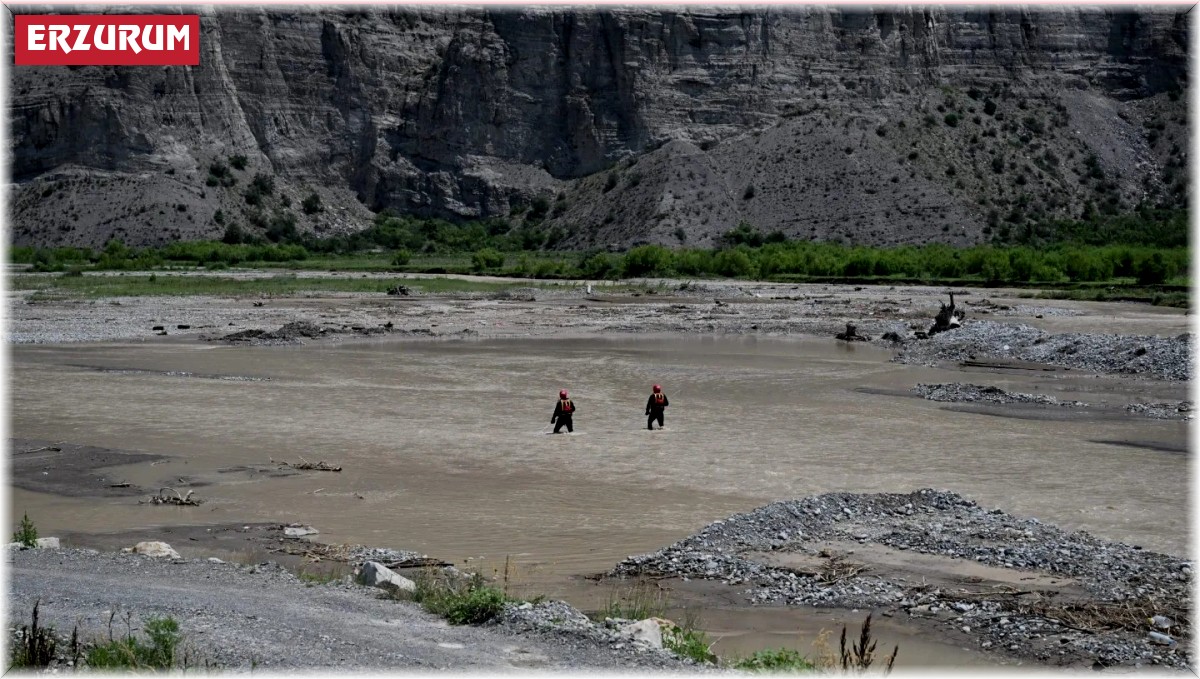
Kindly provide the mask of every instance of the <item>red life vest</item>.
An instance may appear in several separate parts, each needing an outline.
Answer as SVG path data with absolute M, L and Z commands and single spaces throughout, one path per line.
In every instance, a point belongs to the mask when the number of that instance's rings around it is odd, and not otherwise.
M 573 413 L 574 408 L 572 403 L 570 399 L 560 399 L 561 413 L 568 415 Z
M 659 393 L 652 394 L 656 405 L 662 405 L 665 401 L 665 394 Z

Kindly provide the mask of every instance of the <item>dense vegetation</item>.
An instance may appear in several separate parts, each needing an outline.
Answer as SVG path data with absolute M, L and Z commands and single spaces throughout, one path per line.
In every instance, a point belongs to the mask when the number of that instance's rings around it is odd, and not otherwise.
M 461 224 L 380 214 L 369 229 L 352 235 L 323 238 L 297 233 L 293 223 L 274 224 L 263 240 L 227 230 L 225 241 L 179 242 L 159 248 L 132 249 L 115 240 L 98 252 L 83 248 L 12 248 L 12 261 L 32 264 L 35 271 L 79 271 L 83 268 L 133 270 L 173 265 L 196 265 L 218 268 L 241 265 L 267 266 L 305 263 L 316 268 L 355 268 L 353 261 L 369 257 L 377 270 L 477 272 L 545 278 L 578 277 L 611 279 L 652 276 L 717 277 L 787 280 L 825 279 L 956 280 L 1001 283 L 1067 284 L 1078 283 L 1133 283 L 1152 286 L 1187 277 L 1189 262 L 1187 213 L 1158 210 L 1101 218 L 1086 222 L 1058 221 L 996 235 L 991 245 L 957 248 L 939 244 L 882 248 L 827 242 L 790 241 L 781 233 L 763 234 L 745 223 L 726 233 L 721 247 L 714 249 L 673 249 L 649 244 L 623 252 L 547 253 L 564 235 L 535 226 L 511 229 L 505 220 Z M 254 189 L 266 194 L 269 186 Z

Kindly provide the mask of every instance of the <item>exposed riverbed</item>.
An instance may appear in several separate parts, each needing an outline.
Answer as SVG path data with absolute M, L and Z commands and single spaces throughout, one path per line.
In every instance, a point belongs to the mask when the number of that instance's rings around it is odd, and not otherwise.
M 140 336 L 94 343 L 18 345 L 11 350 L 12 435 L 30 443 L 14 453 L 60 442 L 159 456 L 85 472 L 98 487 L 122 482 L 150 494 L 163 485 L 193 491 L 205 504 L 191 509 L 137 505 L 138 496 L 51 484 L 63 466 L 15 471 L 12 508 L 36 516 L 42 534 L 96 534 L 184 525 L 299 521 L 319 528 L 321 541 L 412 548 L 471 568 L 499 569 L 509 555 L 521 587 L 589 606 L 601 605 L 608 591 L 577 576 L 604 571 L 631 554 L 652 553 L 709 523 L 774 501 L 836 491 L 905 493 L 927 487 L 951 489 L 985 506 L 1169 554 L 1188 554 L 1188 421 L 1147 418 L 1126 408 L 1131 403 L 1178 403 L 1187 400 L 1188 383 L 1115 375 L 895 363 L 893 349 L 878 343 L 847 344 L 812 334 L 855 320 L 871 333 L 936 312 L 935 292 L 836 290 L 857 311 L 820 309 L 823 290 L 748 286 L 722 307 L 705 298 L 601 300 L 574 310 L 562 297 L 545 301 L 432 300 L 300 300 L 273 308 L 270 322 L 256 306 L 222 325 L 179 315 L 213 337 L 240 329 L 275 329 L 291 318 L 364 326 L 394 321 L 398 331 L 423 327 L 454 341 L 405 340 L 406 335 L 345 342 L 319 340 L 287 346 L 252 346 Z M 974 383 L 1091 406 L 1073 409 L 1044 403 L 949 403 L 926 400 L 911 391 L 916 384 Z M 748 623 L 737 606 L 724 615 L 714 606 L 711 627 L 730 649 L 742 651 L 777 639 L 766 617 Z M 1183 317 L 1114 304 L 1101 309 L 1137 334 L 1179 333 Z M 1022 321 L 1087 333 L 1096 307 L 1063 302 L 1061 316 L 1033 306 Z M 575 435 L 545 435 L 558 388 L 568 388 L 579 406 Z M 665 431 L 646 432 L 642 410 L 651 383 L 662 383 L 671 400 Z M 162 322 L 169 312 L 135 302 L 83 313 L 79 328 L 95 313 Z M 970 642 L 956 641 L 926 655 L 939 664 L 970 663 Z M 278 461 L 336 462 L 341 473 L 281 471 Z M 17 320 L 9 333 L 29 337 L 56 312 L 42 305 L 36 321 Z M 572 337 L 554 329 L 554 320 L 571 319 Z M 893 319 L 864 322 L 882 306 Z M 512 337 L 516 325 L 533 337 Z M 172 543 L 185 557 L 192 546 Z

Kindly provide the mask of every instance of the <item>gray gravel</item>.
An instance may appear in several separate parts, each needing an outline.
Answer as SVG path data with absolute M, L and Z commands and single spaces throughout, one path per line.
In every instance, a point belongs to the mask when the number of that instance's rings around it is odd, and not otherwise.
M 863 494 L 835 493 L 775 503 L 713 523 L 692 536 L 655 553 L 627 558 L 612 570 L 614 576 L 668 575 L 688 579 L 717 580 L 730 585 L 749 585 L 743 596 L 752 603 L 878 608 L 941 620 L 973 635 L 981 649 L 1053 664 L 1112 666 L 1144 663 L 1191 667 L 1190 629 L 1185 622 L 1170 631 L 1179 644 L 1169 649 L 1149 642 L 1150 623 L 1092 633 L 1072 628 L 1062 620 L 1036 615 L 1029 606 L 1046 599 L 995 595 L 975 598 L 967 605 L 951 586 L 929 586 L 867 572 L 834 581 L 765 562 L 753 552 L 792 553 L 819 558 L 822 541 L 848 541 L 863 545 L 878 545 L 915 554 L 942 556 L 1034 575 L 1038 573 L 1073 579 L 1080 590 L 1076 603 L 1122 603 L 1155 602 L 1155 613 L 1186 622 L 1191 611 L 1191 562 L 1120 543 L 1105 542 L 1084 532 L 1070 533 L 1032 518 L 1020 519 L 997 509 L 987 510 L 955 493 L 926 489 L 907 494 Z M 1051 603 L 1069 603 L 1045 593 Z
M 993 386 L 960 383 L 932 384 L 919 383 L 911 390 L 926 399 L 941 402 L 989 402 L 1002 404 L 1027 403 L 1073 407 L 1086 407 L 1088 404 L 1075 400 L 1063 401 L 1049 395 L 1012 392 Z
M 980 320 L 967 320 L 962 327 L 936 335 L 926 340 L 912 340 L 905 342 L 894 360 L 904 363 L 930 365 L 945 361 L 980 360 L 990 358 L 1011 359 L 1057 365 L 1106 374 L 1145 375 L 1167 380 L 1189 381 L 1193 373 L 1191 348 L 1192 335 L 1187 333 L 1171 337 L 1069 333 L 1052 335 L 1031 326 Z
M 524 671 L 636 670 L 640 672 L 686 668 L 687 664 L 668 654 L 630 644 L 620 645 L 568 629 L 544 630 L 528 623 L 528 616 L 510 614 L 497 623 L 479 627 L 455 627 L 409 603 L 380 599 L 378 591 L 345 582 L 323 585 L 308 585 L 274 563 L 246 566 L 202 560 L 169 560 L 130 554 L 44 549 L 10 551 L 9 627 L 26 622 L 36 599 L 41 601 L 41 620 L 68 634 L 76 623 L 83 639 L 107 638 L 110 611 L 118 611 L 116 634 L 124 632 L 124 613 L 131 613 L 135 632 L 146 617 L 169 615 L 179 621 L 186 645 L 196 656 L 230 670 L 282 670 L 287 668 L 415 671 L 446 670 L 501 672 Z M 386 551 L 376 556 L 408 554 Z

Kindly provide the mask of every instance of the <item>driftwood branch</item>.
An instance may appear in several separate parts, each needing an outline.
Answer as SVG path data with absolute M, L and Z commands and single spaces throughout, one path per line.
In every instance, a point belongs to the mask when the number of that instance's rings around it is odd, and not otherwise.
M 950 301 L 949 306 L 943 303 L 939 312 L 935 317 L 934 325 L 929 329 L 928 334 L 931 335 L 953 329 L 960 326 L 965 318 L 965 311 L 957 307 L 954 301 L 953 293 L 948 293 Z
M 845 331 L 841 333 L 837 333 L 835 336 L 836 339 L 846 341 L 869 341 L 869 336 L 859 335 L 854 324 L 847 322 Z
M 280 465 L 299 470 L 309 470 L 335 472 L 341 472 L 343 467 L 331 465 L 323 461 L 313 463 L 300 456 L 301 463 L 292 463 L 285 461 L 278 462 Z
M 160 488 L 158 494 L 143 501 L 139 501 L 139 504 L 190 506 L 199 506 L 202 501 L 198 499 L 193 499 L 194 490 L 189 490 L 186 495 L 180 495 L 178 491 L 173 488 L 168 487 Z M 170 491 L 173 495 L 168 495 L 165 491 Z

